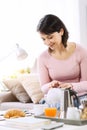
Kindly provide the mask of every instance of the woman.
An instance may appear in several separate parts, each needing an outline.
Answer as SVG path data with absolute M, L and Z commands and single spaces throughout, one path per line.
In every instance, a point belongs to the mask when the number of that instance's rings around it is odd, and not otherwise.
M 82 47 L 79 45 L 73 42 L 68 42 L 68 39 L 69 35 L 66 27 L 62 21 L 56 16 L 51 14 L 49 14 L 45 16 L 39 21 L 38 27 L 37 25 L 37 30 L 45 45 L 48 46 L 48 49 L 43 52 L 40 56 L 38 60 L 39 66 L 39 71 L 41 84 L 41 88 L 45 95 L 46 94 L 47 94 L 51 87 L 52 88 L 70 88 L 76 91 L 78 95 L 79 96 L 86 95 L 87 93 L 87 50 Z

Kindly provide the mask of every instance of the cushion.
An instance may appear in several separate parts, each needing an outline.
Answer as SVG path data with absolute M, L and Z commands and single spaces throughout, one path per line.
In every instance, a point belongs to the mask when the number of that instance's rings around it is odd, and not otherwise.
M 0 91 L 8 91 L 9 90 L 3 82 L 4 81 L 0 81 Z
M 0 100 L 1 104 L 3 102 L 13 102 L 18 101 L 16 97 L 10 92 L 12 91 L 4 91 L 0 93 Z
M 23 74 L 20 78 L 19 76 L 19 80 L 28 94 L 31 98 L 32 102 L 36 104 L 36 103 L 40 103 L 39 102 L 44 95 L 42 91 L 41 90 L 39 79 L 38 75 L 36 74 L 28 74 L 24 75 Z
M 19 101 L 24 103 L 31 102 L 31 100 L 29 96 L 26 92 L 21 83 L 16 79 L 10 79 L 2 81 L 4 82 L 4 83 L 7 87 L 12 93 Z

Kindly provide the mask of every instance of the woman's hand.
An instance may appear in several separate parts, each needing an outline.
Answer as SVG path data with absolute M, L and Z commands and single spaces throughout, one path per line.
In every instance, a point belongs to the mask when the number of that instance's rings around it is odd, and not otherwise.
M 59 81 L 55 80 L 54 80 L 50 82 L 49 87 L 50 88 L 66 88 L 64 89 L 69 88 L 73 89 L 73 87 L 71 83 L 63 83 Z
M 49 87 L 50 88 L 58 88 L 61 83 L 62 82 L 56 81 L 58 80 L 54 80 L 50 82 Z
M 73 87 L 71 83 L 61 83 L 59 86 L 59 88 L 71 88 L 72 90 Z

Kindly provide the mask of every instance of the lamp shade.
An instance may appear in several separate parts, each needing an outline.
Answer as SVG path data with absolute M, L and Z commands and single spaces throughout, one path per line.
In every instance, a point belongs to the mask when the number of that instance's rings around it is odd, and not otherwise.
M 19 46 L 19 44 L 16 44 L 17 49 L 16 50 L 16 55 L 18 60 L 22 60 L 26 58 L 27 58 L 28 54 L 24 49 Z

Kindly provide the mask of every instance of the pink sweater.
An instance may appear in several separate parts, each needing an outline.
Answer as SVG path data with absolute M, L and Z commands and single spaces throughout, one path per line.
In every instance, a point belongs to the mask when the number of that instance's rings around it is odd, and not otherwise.
M 49 89 L 48 87 L 49 83 L 53 80 L 57 80 L 63 82 L 72 83 L 73 87 L 73 88 L 78 94 L 79 95 L 87 94 L 87 50 L 79 45 L 76 45 L 76 47 L 75 51 L 68 59 L 64 60 L 60 60 L 56 59 L 49 54 L 47 49 L 46 51 L 45 51 L 39 56 L 38 63 L 39 66 L 38 66 L 40 77 L 41 87 L 42 91 L 46 94 L 47 93 Z

